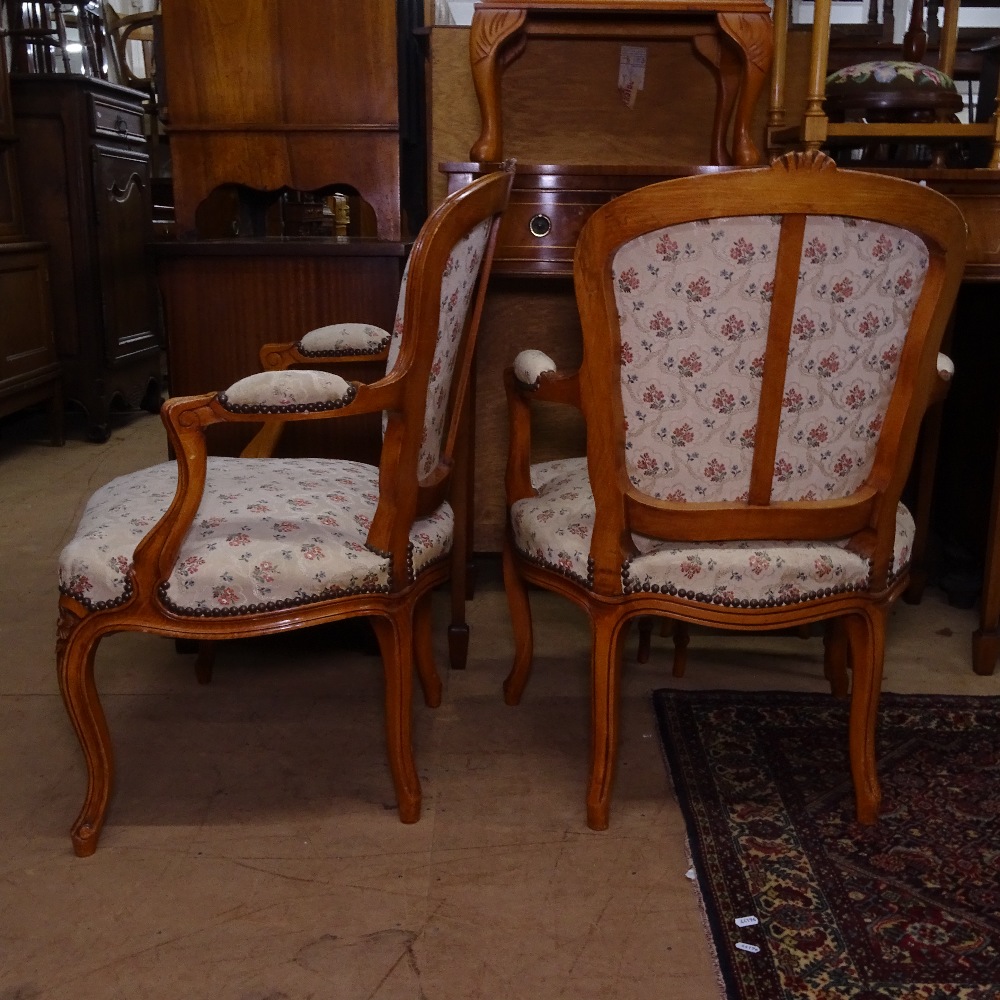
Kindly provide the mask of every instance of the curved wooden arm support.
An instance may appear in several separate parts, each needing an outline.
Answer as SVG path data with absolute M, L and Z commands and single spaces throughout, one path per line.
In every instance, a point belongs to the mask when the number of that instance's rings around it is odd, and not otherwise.
M 298 342 L 291 343 L 274 343 L 266 344 L 261 347 L 259 355 L 262 368 L 270 371 L 283 370 L 299 365 L 313 366 L 324 365 L 355 364 L 377 362 L 385 362 L 388 357 L 388 346 L 376 352 L 340 353 L 342 352 L 320 355 L 313 352 L 305 354 L 298 348 Z
M 509 439 L 506 481 L 508 503 L 534 495 L 530 477 L 531 453 L 531 401 L 536 401 L 566 404 L 580 409 L 580 386 L 578 372 L 569 370 L 542 373 L 535 384 L 529 386 L 518 380 L 512 366 L 504 371 L 504 381 L 508 404 L 508 417 Z
M 356 392 L 354 399 L 337 409 L 314 412 L 234 413 L 220 404 L 216 393 L 169 399 L 162 405 L 161 414 L 171 448 L 177 458 L 177 485 L 174 498 L 164 515 L 137 546 L 131 571 L 133 592 L 139 600 L 154 601 L 161 585 L 168 579 L 183 541 L 193 522 L 202 498 L 206 480 L 208 456 L 205 428 L 220 423 L 263 423 L 265 429 L 280 428 L 289 422 L 324 420 L 394 409 L 399 406 L 402 378 L 393 376 L 368 385 L 352 382 Z M 406 463 L 399 459 L 390 466 L 390 474 L 383 465 L 383 475 L 407 475 Z M 244 453 L 244 457 L 269 457 L 262 448 L 258 453 L 245 454 L 261 437 L 260 433 Z M 382 497 L 393 497 L 393 484 L 383 484 L 388 490 Z M 369 541 L 378 551 L 388 551 L 376 541 Z M 384 504 L 397 509 L 399 504 Z M 402 531 L 405 542 L 405 524 Z

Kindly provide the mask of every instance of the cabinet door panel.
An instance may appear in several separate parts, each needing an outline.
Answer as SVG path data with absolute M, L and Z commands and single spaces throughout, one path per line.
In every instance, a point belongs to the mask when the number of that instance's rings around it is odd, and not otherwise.
M 0 253 L 0 301 L 3 305 L 2 339 L 0 343 L 0 398 L 7 391 L 42 375 L 51 375 L 58 368 L 53 336 L 45 255 L 40 252 Z
M 101 304 L 104 323 L 104 348 L 107 361 L 113 363 L 157 347 L 155 300 L 149 258 L 151 208 L 149 160 L 145 155 L 98 146 L 93 149 L 97 241 L 100 272 Z

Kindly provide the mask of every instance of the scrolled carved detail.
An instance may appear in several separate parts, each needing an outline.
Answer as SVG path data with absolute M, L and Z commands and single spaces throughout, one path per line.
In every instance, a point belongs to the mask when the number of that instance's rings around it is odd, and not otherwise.
M 185 429 L 196 428 L 202 425 L 204 421 L 203 416 L 205 412 L 205 404 L 197 404 L 199 405 L 177 409 L 170 412 L 170 416 L 172 421 L 176 427 Z
M 526 19 L 526 11 L 522 9 L 498 10 L 476 11 L 473 20 L 470 41 L 470 58 L 473 64 L 489 58 L 504 41 L 522 27 Z
M 64 605 L 60 605 L 57 623 L 56 648 L 57 658 L 62 658 L 71 633 L 83 617 Z
M 141 191 L 141 180 L 137 173 L 131 173 L 123 185 L 117 179 L 111 183 L 107 189 L 107 193 L 109 200 L 120 204 L 129 201 L 135 191 Z
M 773 52 L 773 27 L 770 17 L 757 14 L 719 13 L 718 20 L 720 27 L 738 44 L 745 54 L 748 66 L 752 66 L 760 72 L 766 74 L 770 68 Z

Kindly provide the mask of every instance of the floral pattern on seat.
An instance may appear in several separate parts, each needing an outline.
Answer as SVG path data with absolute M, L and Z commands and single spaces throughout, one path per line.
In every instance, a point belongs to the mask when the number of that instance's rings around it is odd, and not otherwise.
M 870 561 L 845 548 L 846 541 L 743 541 L 731 543 L 674 543 L 633 534 L 638 554 L 622 567 L 623 592 L 657 590 L 696 601 L 727 605 L 766 606 L 803 602 L 833 593 L 866 587 L 870 571 Z M 531 466 L 535 496 L 517 501 L 510 508 L 511 537 L 518 551 L 536 563 L 589 585 L 589 552 L 595 509 L 585 458 L 561 459 Z M 898 576 L 909 565 L 914 523 L 909 511 L 900 503 L 897 513 L 892 578 Z
M 746 498 L 749 485 L 780 222 L 778 218 L 760 216 L 694 222 L 648 233 L 621 246 L 614 258 L 615 291 L 621 327 L 621 391 L 626 424 L 626 468 L 633 487 L 652 497 L 677 501 L 737 501 Z M 929 263 L 925 245 L 913 233 L 886 225 L 828 216 L 809 216 L 806 221 L 771 494 L 772 501 L 842 498 L 856 491 L 868 473 L 895 378 L 901 347 Z
M 357 462 L 319 459 L 263 459 L 209 458 L 205 493 L 166 584 L 164 600 L 181 615 L 235 614 L 309 603 L 344 594 L 385 591 L 390 584 L 388 557 L 365 546 L 378 500 L 378 468 Z M 92 495 L 74 538 L 65 548 L 60 559 L 60 590 L 91 608 L 114 606 L 129 596 L 128 573 L 137 544 L 152 529 L 174 498 L 177 466 L 172 461 L 115 479 Z M 446 556 L 452 544 L 453 514 L 445 503 L 434 514 L 415 523 L 410 536 L 411 578 Z

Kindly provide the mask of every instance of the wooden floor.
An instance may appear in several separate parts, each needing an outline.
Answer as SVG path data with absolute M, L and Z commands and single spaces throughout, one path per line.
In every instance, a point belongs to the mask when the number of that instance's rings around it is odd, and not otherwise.
M 719 997 L 711 952 L 688 869 L 683 829 L 655 736 L 649 690 L 661 686 L 824 690 L 819 641 L 701 636 L 692 641 L 688 678 L 672 680 L 663 639 L 646 665 L 634 663 L 634 635 L 626 653 L 622 752 L 609 832 L 592 833 L 583 822 L 588 719 L 587 632 L 580 613 L 548 595 L 535 595 L 537 667 L 521 707 L 508 708 L 500 695 L 512 643 L 495 562 L 486 561 L 470 611 L 473 628 L 468 670 L 448 676 L 441 708 L 415 707 L 417 763 L 424 786 L 424 818 L 409 828 L 397 822 L 383 745 L 380 662 L 358 635 L 321 630 L 222 649 L 211 687 L 195 684 L 192 664 L 167 641 L 141 636 L 113 636 L 100 648 L 97 671 L 118 753 L 118 787 L 98 853 L 86 861 L 73 857 L 67 831 L 85 792 L 83 764 L 55 684 L 56 559 L 90 491 L 113 476 L 162 459 L 166 449 L 158 419 L 145 415 L 117 422 L 106 445 L 91 445 L 73 432 L 62 450 L 45 445 L 44 418 L 0 421 L 0 490 L 8 571 L 0 579 L 4 668 L 0 675 L 0 829 L 5 847 L 0 907 L 3 930 L 0 997 L 262 1000 L 266 998 L 531 998 L 700 1000 Z M 885 687 L 899 691 L 996 694 L 1000 680 L 973 676 L 967 657 L 976 613 L 949 608 L 933 590 L 919 608 L 900 606 L 891 624 Z

